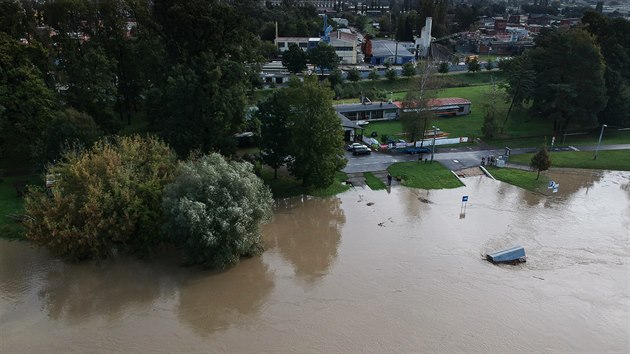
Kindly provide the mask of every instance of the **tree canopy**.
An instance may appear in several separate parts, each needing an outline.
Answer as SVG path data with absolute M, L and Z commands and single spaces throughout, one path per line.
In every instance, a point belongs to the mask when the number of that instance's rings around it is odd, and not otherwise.
M 586 29 L 596 37 L 606 64 L 605 73 L 606 92 L 609 98 L 605 107 L 599 114 L 599 122 L 607 125 L 630 127 L 630 81 L 630 21 L 621 18 L 609 19 L 595 12 L 587 12 L 581 21 L 586 24 Z
M 288 50 L 283 53 L 282 60 L 283 65 L 291 72 L 295 74 L 300 73 L 306 68 L 307 60 L 307 55 L 298 45 L 294 43 L 290 43 Z
M 302 180 L 304 186 L 326 187 L 333 184 L 335 173 L 345 166 L 346 161 L 344 157 L 342 148 L 343 134 L 339 120 L 332 106 L 332 91 L 314 78 L 306 78 L 303 83 L 298 80 L 291 80 L 288 88 L 282 89 L 282 93 L 275 94 L 263 107 L 261 122 L 261 131 L 267 132 L 269 138 L 279 138 L 288 137 L 288 147 L 281 142 L 262 142 L 264 154 L 272 154 L 277 151 L 283 152 L 277 156 L 283 161 L 285 147 L 288 154 L 287 164 L 290 172 L 293 176 Z
M 308 55 L 310 62 L 319 69 L 322 76 L 325 70 L 331 70 L 337 68 L 339 64 L 340 60 L 335 51 L 334 47 L 331 46 L 325 43 L 321 43 L 308 51 Z
M 154 138 L 127 137 L 102 140 L 86 150 L 76 149 L 67 150 L 57 164 L 48 166 L 46 173 L 54 183 L 49 192 L 40 187 L 31 188 L 25 199 L 27 238 L 68 260 L 97 259 L 107 258 L 117 251 L 125 251 L 147 255 L 164 240 L 160 229 L 162 213 L 161 202 L 163 188 L 173 177 L 175 166 L 175 156 L 167 145 Z
M 182 247 L 190 263 L 206 265 L 215 268 L 223 268 L 238 263 L 240 256 L 254 255 L 262 249 L 262 237 L 259 225 L 270 218 L 272 201 L 271 192 L 253 172 L 253 166 L 246 162 L 226 161 L 220 154 L 211 154 L 180 163 L 176 179 L 166 187 L 163 203 L 166 219 L 165 227 L 175 244 Z
M 531 101 L 530 110 L 533 114 L 553 122 L 554 131 L 564 133 L 572 125 L 590 128 L 597 125 L 597 116 L 606 106 L 607 99 L 604 75 L 604 62 L 594 38 L 581 28 L 545 30 L 535 40 L 536 46 L 522 56 L 502 64 L 509 83 L 508 91 L 512 97 L 512 105 Z
M 549 155 L 547 149 L 546 145 L 543 145 L 540 149 L 532 158 L 530 162 L 530 166 L 538 171 L 536 179 L 539 179 L 540 172 L 547 170 L 551 167 L 551 160 Z

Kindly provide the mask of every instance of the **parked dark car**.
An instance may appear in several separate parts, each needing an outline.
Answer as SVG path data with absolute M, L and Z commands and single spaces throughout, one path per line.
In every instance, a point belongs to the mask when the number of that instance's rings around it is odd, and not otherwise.
M 353 155 L 367 155 L 371 154 L 371 149 L 365 146 L 360 146 L 362 147 L 357 147 L 352 151 Z

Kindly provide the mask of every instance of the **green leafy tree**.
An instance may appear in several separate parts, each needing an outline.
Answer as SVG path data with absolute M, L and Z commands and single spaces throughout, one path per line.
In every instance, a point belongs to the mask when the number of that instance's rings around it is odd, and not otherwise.
M 493 80 L 492 88 L 488 96 L 489 98 L 487 102 L 483 104 L 483 108 L 485 112 L 483 124 L 481 130 L 485 138 L 492 139 L 498 132 L 498 123 L 497 119 L 498 113 L 497 105 L 499 100 L 499 92 L 496 87 Z
M 530 166 L 537 171 L 537 181 L 539 178 L 540 172 L 548 170 L 551 166 L 551 160 L 549 155 L 547 149 L 546 145 L 543 145 L 539 151 L 533 156 L 530 162 Z
M 528 54 L 528 52 L 518 57 L 508 60 L 501 61 L 502 70 L 506 73 L 507 84 L 502 85 L 509 98 L 510 105 L 507 112 L 500 129 L 500 132 L 503 133 L 511 112 L 515 106 L 522 108 L 524 104 L 530 102 L 533 95 L 533 91 L 535 86 L 535 78 L 536 74 L 533 68 L 532 62 Z
M 25 212 L 28 217 L 25 223 L 27 238 L 68 260 L 99 259 L 107 258 L 117 251 L 148 254 L 164 241 L 160 229 L 162 218 L 162 195 L 164 187 L 172 178 L 175 167 L 175 156 L 167 145 L 154 138 L 120 137 L 98 142 L 90 150 L 68 150 L 57 164 L 48 167 L 46 173 L 55 180 L 54 185 L 48 193 L 40 187 L 32 187 L 25 200 Z
M 532 103 L 532 110 L 553 121 L 555 131 L 566 133 L 570 124 L 585 127 L 593 127 L 597 125 L 597 116 L 606 106 L 607 99 L 604 75 L 604 64 L 603 59 L 593 37 L 581 28 L 543 31 L 535 40 L 536 46 L 530 53 L 533 67 L 536 73 L 535 89 L 531 91 Z
M 226 161 L 220 154 L 211 154 L 180 163 L 177 176 L 173 182 L 166 187 L 163 200 L 163 206 L 166 219 L 165 228 L 176 246 L 181 247 L 190 263 L 201 264 L 214 268 L 224 268 L 238 263 L 241 256 L 251 256 L 261 251 L 263 246 L 260 225 L 271 217 L 272 196 L 268 188 L 254 173 L 252 165 L 246 162 Z
M 288 101 L 291 107 L 290 137 L 291 135 L 290 149 L 291 159 L 288 164 L 289 170 L 293 176 L 302 179 L 304 186 L 326 187 L 333 184 L 335 173 L 345 166 L 346 161 L 343 152 L 343 132 L 337 116 L 332 106 L 332 92 L 312 78 L 301 82 L 295 80 L 291 81 L 288 89 Z
M 63 93 L 69 106 L 87 113 L 92 116 L 102 129 L 108 132 L 117 132 L 120 127 L 120 121 L 116 119 L 114 109 L 117 99 L 116 77 L 115 72 L 116 62 L 109 59 L 105 52 L 101 47 L 78 52 L 75 57 L 69 55 L 65 63 L 64 67 L 67 78 L 68 89 Z
M 476 72 L 481 70 L 481 66 L 476 58 L 473 58 L 468 62 L 467 67 L 469 72 Z
M 285 67 L 291 72 L 295 74 L 300 73 L 306 69 L 307 59 L 307 55 L 298 45 L 294 43 L 290 43 L 288 50 L 283 53 L 282 58 L 282 62 Z
M 412 77 L 416 75 L 416 69 L 414 64 L 410 62 L 408 62 L 402 65 L 402 75 L 409 77 Z
M 370 71 L 368 75 L 368 78 L 371 80 L 375 81 L 380 79 L 380 75 L 379 75 L 377 70 L 375 69 L 371 71 Z
M 449 72 L 449 63 L 447 62 L 441 62 L 439 66 L 438 72 L 444 74 Z
M 319 74 L 323 76 L 324 70 L 332 70 L 338 67 L 340 60 L 335 51 L 334 47 L 324 43 L 320 43 L 316 47 L 312 48 L 308 51 L 308 57 L 311 63 L 321 70 Z
M 386 78 L 390 81 L 395 81 L 397 77 L 397 74 L 395 70 L 390 68 L 386 70 L 385 73 Z
M 589 32 L 595 35 L 605 61 L 605 78 L 608 100 L 605 108 L 599 113 L 598 117 L 601 124 L 630 127 L 630 84 L 630 40 L 630 21 L 620 18 L 610 19 L 596 12 L 587 12 L 582 20 Z
M 277 179 L 277 170 L 288 162 L 290 153 L 289 148 L 290 141 L 289 122 L 291 111 L 291 107 L 289 104 L 286 90 L 277 90 L 265 101 L 258 105 L 258 109 L 257 116 L 260 122 L 261 135 L 260 150 L 263 163 L 274 169 L 274 179 Z
M 337 69 L 332 70 L 327 79 L 328 79 L 329 82 L 331 87 L 333 88 L 343 83 L 343 78 L 341 70 L 339 68 L 335 68 Z
M 360 80 L 360 73 L 358 69 L 357 68 L 353 68 L 347 72 L 347 79 L 352 82 L 356 82 Z
M 47 161 L 52 161 L 59 158 L 64 149 L 73 146 L 77 146 L 90 147 L 103 133 L 99 127 L 89 115 L 85 113 L 79 112 L 71 108 L 69 108 L 64 111 L 59 111 L 47 126 L 44 135 L 44 145 L 45 151 L 40 155 L 44 155 Z
M 225 154 L 232 154 L 237 146 L 233 135 L 239 132 L 244 120 L 247 90 L 250 84 L 247 73 L 249 69 L 241 63 L 226 59 L 217 59 L 211 54 L 205 54 L 195 58 L 190 65 L 176 65 L 170 72 L 166 80 L 148 93 L 148 114 L 156 130 L 177 152 L 180 156 L 185 156 L 192 150 L 198 149 L 204 152 L 219 151 Z
M 42 78 L 41 72 L 31 63 L 26 52 L 28 48 L 20 44 L 15 40 L 4 33 L 0 32 L 0 156 L 18 158 L 29 158 L 32 154 L 39 155 L 43 141 L 43 133 L 56 111 L 58 100 L 53 92 L 47 88 Z

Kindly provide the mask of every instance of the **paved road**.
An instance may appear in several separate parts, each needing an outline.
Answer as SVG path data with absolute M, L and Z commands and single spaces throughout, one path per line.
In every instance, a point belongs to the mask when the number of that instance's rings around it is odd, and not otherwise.
M 438 148 L 434 157 L 435 160 L 441 163 L 447 168 L 454 171 L 475 166 L 479 166 L 482 157 L 487 157 L 491 155 L 497 156 L 505 153 L 505 149 L 499 149 L 483 150 L 476 147 L 464 147 L 460 148 Z M 387 169 L 391 163 L 409 161 L 417 161 L 418 156 L 399 153 L 394 154 L 374 152 L 370 155 L 354 156 L 350 153 L 346 152 L 347 165 L 343 171 L 347 173 L 353 173 L 373 171 L 381 171 Z M 552 151 L 594 151 L 597 146 L 564 146 L 562 147 L 554 147 Z M 621 150 L 630 149 L 630 144 L 616 144 L 614 145 L 604 145 L 600 146 L 599 150 Z M 518 154 L 535 152 L 539 148 L 516 148 L 511 150 L 511 154 Z M 430 159 L 430 154 L 426 154 L 422 157 Z

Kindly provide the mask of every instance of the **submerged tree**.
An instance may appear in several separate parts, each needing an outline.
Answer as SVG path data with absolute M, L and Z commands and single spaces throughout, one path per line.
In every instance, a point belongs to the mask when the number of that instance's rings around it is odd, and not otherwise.
M 539 178 L 540 172 L 548 170 L 551 166 L 551 160 L 547 150 L 547 146 L 543 145 L 539 151 L 533 156 L 530 162 L 531 167 L 537 170 L 537 181 Z
M 223 268 L 238 263 L 241 256 L 253 255 L 262 250 L 262 239 L 260 224 L 271 217 L 271 206 L 273 201 L 268 187 L 254 174 L 252 165 L 246 162 L 226 161 L 220 154 L 211 154 L 180 163 L 176 179 L 166 187 L 163 203 L 166 220 L 165 228 L 172 238 L 176 246 L 181 247 L 190 263 L 201 264 L 215 268 Z

